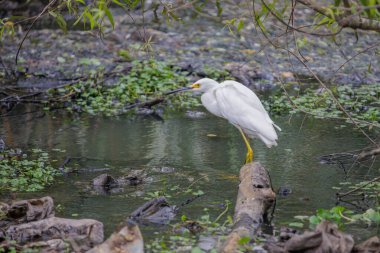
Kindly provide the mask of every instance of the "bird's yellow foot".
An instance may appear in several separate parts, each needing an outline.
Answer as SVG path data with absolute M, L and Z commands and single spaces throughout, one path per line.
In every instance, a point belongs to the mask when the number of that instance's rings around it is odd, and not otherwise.
M 253 160 L 253 151 L 252 149 L 248 149 L 246 156 L 245 164 L 251 163 Z

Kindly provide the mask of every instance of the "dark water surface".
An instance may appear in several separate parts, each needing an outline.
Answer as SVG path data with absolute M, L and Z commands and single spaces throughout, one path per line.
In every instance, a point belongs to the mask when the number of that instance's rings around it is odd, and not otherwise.
M 58 160 L 55 164 L 61 164 L 67 156 L 74 158 L 68 165 L 79 169 L 79 173 L 72 173 L 57 179 L 56 183 L 43 192 L 30 194 L 17 194 L 15 198 L 53 196 L 55 203 L 63 207 L 56 216 L 82 218 L 94 218 L 104 223 L 107 235 L 113 231 L 118 224 L 155 192 L 162 191 L 170 195 L 170 203 L 178 205 L 192 197 L 191 193 L 183 194 L 180 189 L 190 188 L 194 191 L 201 190 L 206 194 L 181 209 L 179 217 L 183 214 L 190 218 L 196 219 L 205 213 L 204 208 L 208 208 L 213 219 L 224 210 L 223 205 L 227 199 L 234 203 L 237 193 L 238 173 L 245 157 L 245 146 L 238 131 L 226 121 L 208 114 L 201 118 L 191 118 L 183 114 L 173 114 L 166 116 L 164 120 L 158 120 L 152 117 L 76 117 L 57 114 L 38 117 L 33 113 L 21 117 L 1 118 L 0 137 L 11 147 L 19 147 L 25 150 L 36 147 L 49 151 L 51 157 Z M 350 127 L 335 129 L 340 123 L 325 120 L 307 119 L 300 116 L 292 118 L 284 117 L 272 117 L 283 130 L 279 135 L 279 146 L 271 149 L 266 148 L 260 141 L 254 141 L 255 159 L 260 162 L 269 170 L 275 190 L 284 185 L 293 192 L 287 197 L 278 197 L 274 222 L 276 228 L 285 223 L 293 220 L 294 215 L 312 215 L 317 208 L 332 208 L 336 203 L 334 187 L 345 181 L 343 171 L 334 166 L 320 164 L 317 158 L 321 155 L 358 149 L 366 146 L 368 142 L 361 134 Z M 152 182 L 135 187 L 126 187 L 108 195 L 91 190 L 89 186 L 92 179 L 98 175 L 106 172 L 116 176 L 125 175 L 133 169 L 145 169 L 151 177 Z M 379 163 L 375 163 L 371 170 L 365 167 L 352 169 L 349 175 L 350 181 L 356 182 L 379 174 Z M 361 240 L 377 233 L 377 229 L 360 225 L 348 227 L 348 231 Z M 142 228 L 145 238 L 151 238 L 154 232 L 165 228 L 154 226 L 147 226 Z M 67 150 L 64 153 L 53 151 L 55 149 Z M 108 171 L 96 171 L 106 167 Z

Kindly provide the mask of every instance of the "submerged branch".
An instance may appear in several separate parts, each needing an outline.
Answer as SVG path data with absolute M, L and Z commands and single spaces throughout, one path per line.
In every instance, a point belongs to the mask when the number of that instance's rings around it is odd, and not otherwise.
M 336 194 L 338 198 L 339 199 L 349 195 L 353 193 L 358 191 L 359 190 L 364 188 L 368 185 L 373 183 L 377 181 L 380 181 L 380 177 L 377 177 L 373 179 L 362 185 L 361 186 L 344 193 L 338 193 Z

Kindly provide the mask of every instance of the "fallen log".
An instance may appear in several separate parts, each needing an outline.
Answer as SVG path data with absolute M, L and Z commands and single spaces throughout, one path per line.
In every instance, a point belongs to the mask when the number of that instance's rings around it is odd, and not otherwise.
M 103 224 L 98 221 L 90 219 L 75 220 L 55 217 L 45 219 L 11 226 L 5 231 L 6 238 L 13 240 L 20 244 L 24 244 L 41 240 L 45 241 L 53 239 L 85 239 L 88 248 L 92 248 L 94 246 L 103 242 Z
M 225 253 L 238 252 L 239 240 L 244 237 L 253 238 L 257 232 L 257 231 L 266 218 L 268 210 L 273 204 L 275 200 L 275 194 L 272 189 L 268 173 L 262 165 L 258 162 L 253 162 L 243 166 L 240 171 L 240 175 L 239 177 L 240 181 L 234 216 L 234 223 L 232 231 L 228 236 L 220 251 Z
M 143 238 L 138 226 L 135 222 L 131 220 L 127 220 L 126 225 L 122 227 L 119 231 L 114 233 L 103 243 L 95 247 L 86 253 L 102 253 L 106 252 L 129 253 L 143 253 L 144 251 Z

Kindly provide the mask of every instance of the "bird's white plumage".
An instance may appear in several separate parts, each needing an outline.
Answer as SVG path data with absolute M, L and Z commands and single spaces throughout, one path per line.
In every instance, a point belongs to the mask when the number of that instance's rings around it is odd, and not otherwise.
M 195 82 L 201 86 L 197 89 L 205 93 L 201 97 L 202 103 L 208 111 L 215 115 L 226 119 L 235 126 L 240 128 L 251 138 L 259 138 L 268 146 L 266 147 L 276 146 L 278 137 L 274 127 L 281 130 L 271 119 L 256 94 L 245 86 L 235 81 L 225 81 L 220 84 L 211 79 L 205 78 Z

